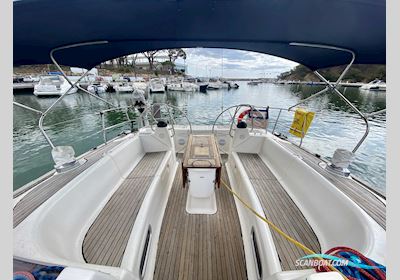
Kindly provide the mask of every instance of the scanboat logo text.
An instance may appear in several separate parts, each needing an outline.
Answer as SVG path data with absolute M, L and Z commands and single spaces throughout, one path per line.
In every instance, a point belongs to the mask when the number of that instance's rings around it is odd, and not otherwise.
M 310 254 L 312 255 L 307 255 L 301 258 L 296 260 L 296 266 L 308 266 L 315 267 L 332 266 L 336 267 L 341 266 L 347 266 L 365 269 L 369 269 L 384 268 L 383 266 L 372 266 L 360 263 L 356 263 L 349 260 L 325 254 Z

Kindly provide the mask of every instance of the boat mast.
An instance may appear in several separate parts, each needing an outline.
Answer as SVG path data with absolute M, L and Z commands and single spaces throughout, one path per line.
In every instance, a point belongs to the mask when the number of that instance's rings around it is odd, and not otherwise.
M 224 49 L 222 49 L 221 64 L 221 77 L 223 80 L 224 72 L 223 74 L 224 68 Z

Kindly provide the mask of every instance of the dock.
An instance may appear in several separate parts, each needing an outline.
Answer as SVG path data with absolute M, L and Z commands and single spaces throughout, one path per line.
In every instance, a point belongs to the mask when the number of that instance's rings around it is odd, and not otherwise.
M 34 87 L 37 83 L 38 82 L 33 82 L 31 83 L 27 82 L 24 82 L 20 83 L 13 83 L 13 93 L 32 93 L 33 95 Z M 79 84 L 82 88 L 87 89 L 89 82 L 80 82 Z
M 33 94 L 34 87 L 37 83 L 31 82 L 33 83 L 26 82 L 22 82 L 24 83 L 13 83 L 13 90 L 14 92 L 23 91 L 28 92 L 26 91 L 31 91 Z
M 321 86 L 326 86 L 325 82 L 304 81 L 293 81 L 282 80 L 274 82 L 278 84 L 293 85 L 302 85 Z M 357 87 L 357 88 L 362 86 L 366 84 L 365 83 L 359 82 L 341 82 L 340 81 L 339 86 L 346 87 Z M 332 81 L 330 82 L 333 84 L 336 82 Z

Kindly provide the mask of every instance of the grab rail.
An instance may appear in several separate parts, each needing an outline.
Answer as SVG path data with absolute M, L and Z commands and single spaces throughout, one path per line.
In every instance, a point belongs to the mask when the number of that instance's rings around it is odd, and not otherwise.
M 262 106 L 257 106 L 249 104 L 237 104 L 239 105 L 234 105 L 227 108 L 220 113 L 214 121 L 212 128 L 212 133 L 214 134 L 216 122 L 224 113 L 234 108 L 235 108 L 234 114 L 231 117 L 229 133 L 229 136 L 233 138 L 232 132 L 233 128 L 233 124 L 236 118 L 237 113 L 239 112 L 240 108 L 244 107 L 248 107 L 251 111 L 255 111 L 257 112 L 262 116 L 263 120 L 267 120 L 266 119 L 263 114 L 262 114 L 258 108 L 266 108 L 268 107 L 269 110 L 279 110 L 278 116 L 276 120 L 275 121 L 272 133 L 274 133 L 276 128 L 279 121 L 279 118 L 283 110 L 291 111 L 295 111 L 291 109 L 287 109 L 276 107 Z M 290 127 L 288 128 L 297 132 L 301 133 L 302 137 L 301 136 L 300 142 L 298 146 L 301 147 L 305 133 L 305 122 L 306 124 L 305 120 L 303 123 L 302 130 L 300 130 L 293 128 Z M 253 131 L 254 127 L 254 118 L 251 118 L 251 130 L 249 131 Z M 306 115 L 304 118 L 305 118 L 306 121 Z
M 107 137 L 106 133 L 107 131 L 123 125 L 127 123 L 131 123 L 131 132 L 133 132 L 133 125 L 135 121 L 135 120 L 130 119 L 128 112 L 131 109 L 137 110 L 137 108 L 133 106 L 125 106 L 127 107 L 122 107 L 112 108 L 100 111 L 98 114 L 100 114 L 102 125 L 102 129 L 101 131 L 103 135 L 103 139 L 105 144 L 107 144 Z M 127 118 L 127 120 L 110 126 L 106 127 L 105 120 L 105 115 L 108 113 L 117 111 L 121 111 L 124 110 Z
M 237 104 L 239 105 L 234 105 L 227 108 L 220 113 L 214 121 L 212 128 L 212 132 L 214 135 L 215 126 L 218 119 L 226 112 L 231 109 L 236 108 L 233 116 L 231 116 L 230 127 L 229 134 L 232 139 L 233 137 L 233 135 L 231 133 L 233 129 L 233 124 L 237 114 L 238 113 L 240 108 L 245 107 L 251 108 L 250 109 L 251 112 L 255 111 L 259 113 L 262 117 L 264 121 L 266 119 L 263 114 L 259 111 L 256 106 L 249 104 Z M 253 131 L 254 127 L 254 118 L 251 118 L 251 131 Z M 258 108 L 262 108 L 263 107 L 258 107 Z
M 301 101 L 293 106 L 289 107 L 289 110 L 296 106 L 329 90 L 333 91 L 359 115 L 365 123 L 366 127 L 364 134 L 362 137 L 353 149 L 351 153 L 355 153 L 364 141 L 368 135 L 369 131 L 369 126 L 368 117 L 365 115 L 350 101 L 337 89 L 337 87 L 355 61 L 355 53 L 351 50 L 343 48 L 332 46 L 326 45 L 305 43 L 299 42 L 293 42 L 289 44 L 291 46 L 304 47 L 326 49 L 346 52 L 351 55 L 351 59 L 349 63 L 342 72 L 336 82 L 332 83 L 328 80 L 316 70 L 314 72 L 315 75 L 326 84 L 326 88 L 323 90 Z
M 153 103 L 146 107 L 144 111 L 139 115 L 140 123 L 144 124 L 143 123 L 144 119 L 148 114 L 152 118 L 155 123 L 158 120 L 154 117 L 157 113 L 161 112 L 161 107 L 163 106 L 167 108 L 167 110 L 169 117 L 173 133 L 171 136 L 172 138 L 175 134 L 175 129 L 174 125 L 176 125 L 175 119 L 172 114 L 171 115 L 170 109 L 174 109 L 179 111 L 183 117 L 187 120 L 189 126 L 190 132 L 191 134 L 192 132 L 192 126 L 190 121 L 186 114 L 179 107 L 166 103 Z M 153 124 L 149 124 L 150 128 L 154 131 Z M 158 107 L 156 111 L 151 113 L 152 109 L 153 110 L 153 109 L 158 106 Z

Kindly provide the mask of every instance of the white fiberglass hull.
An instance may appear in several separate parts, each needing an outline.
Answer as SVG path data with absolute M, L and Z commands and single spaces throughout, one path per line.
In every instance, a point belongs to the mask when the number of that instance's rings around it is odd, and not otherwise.
M 218 89 L 227 89 L 229 88 L 229 84 L 220 82 L 211 82 L 213 83 L 209 83 L 207 89 L 215 90 Z
M 386 83 L 380 80 L 377 79 L 367 84 L 362 85 L 362 86 L 359 88 L 363 90 L 376 91 L 386 91 Z
M 148 87 L 147 83 L 143 82 L 133 82 L 132 85 L 134 89 L 139 89 L 145 91 L 149 90 L 148 89 Z
M 168 87 L 168 91 L 173 91 L 182 92 L 189 91 L 183 88 L 172 87 Z
M 99 86 L 89 85 L 87 88 L 88 91 L 95 94 L 101 93 L 105 93 L 107 89 L 107 87 L 105 84 L 104 86 L 102 85 Z
M 181 85 L 176 86 L 172 85 L 173 86 L 167 86 L 168 91 L 172 91 L 185 92 L 195 92 L 196 90 L 196 88 L 191 86 L 179 86 Z
M 165 87 L 163 86 L 150 86 L 149 89 L 150 89 L 150 93 L 165 93 Z
M 364 90 L 373 91 L 386 91 L 386 86 L 362 86 L 360 89 Z
M 63 95 L 66 91 L 57 90 L 53 91 L 46 91 L 34 90 L 33 94 L 36 96 L 59 96 Z M 77 90 L 78 89 L 74 88 L 70 90 L 69 90 L 68 94 L 72 94 L 77 92 Z
M 151 93 L 165 93 L 165 90 L 150 90 Z
M 119 86 L 115 87 L 115 91 L 118 93 L 132 93 L 134 91 L 133 87 L 117 87 Z
M 216 83 L 209 83 L 207 87 L 207 89 L 212 90 L 217 90 L 222 88 L 222 86 L 220 84 Z

